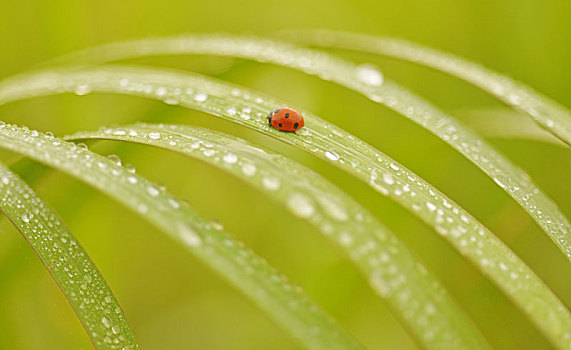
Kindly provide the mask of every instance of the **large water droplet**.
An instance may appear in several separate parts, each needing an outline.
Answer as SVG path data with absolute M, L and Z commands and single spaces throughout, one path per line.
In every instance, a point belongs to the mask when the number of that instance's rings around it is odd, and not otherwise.
M 326 158 L 330 159 L 328 160 L 336 161 L 340 159 L 340 157 L 338 153 L 334 151 L 330 150 L 331 151 L 326 151 L 325 154 Z
M 107 158 L 108 159 L 114 163 L 119 166 L 121 166 L 121 160 L 117 155 L 111 154 L 113 155 L 108 155 Z

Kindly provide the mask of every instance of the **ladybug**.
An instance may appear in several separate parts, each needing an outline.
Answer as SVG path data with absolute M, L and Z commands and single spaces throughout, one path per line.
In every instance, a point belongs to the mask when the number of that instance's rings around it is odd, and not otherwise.
M 267 118 L 269 125 L 281 131 L 294 132 L 298 130 L 304 126 L 304 120 L 301 114 L 295 110 L 291 108 L 285 107 L 279 107 L 269 114 Z

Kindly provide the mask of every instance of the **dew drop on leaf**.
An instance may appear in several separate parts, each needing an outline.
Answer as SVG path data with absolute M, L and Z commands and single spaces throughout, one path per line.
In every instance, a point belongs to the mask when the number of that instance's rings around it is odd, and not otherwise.
M 370 64 L 361 64 L 356 69 L 356 78 L 361 82 L 367 85 L 374 86 L 381 86 L 383 82 L 383 76 L 379 70 L 374 66 Z
M 303 218 L 307 218 L 314 214 L 315 209 L 309 197 L 303 194 L 298 193 L 294 193 L 287 199 L 287 204 L 290 209 L 295 215 Z
M 326 151 L 325 154 L 326 158 L 330 159 L 328 160 L 336 161 L 340 159 L 340 157 L 338 153 L 334 151 L 330 150 L 328 151 Z
M 278 190 L 281 184 L 279 179 L 272 177 L 264 177 L 262 181 L 264 187 L 269 190 Z

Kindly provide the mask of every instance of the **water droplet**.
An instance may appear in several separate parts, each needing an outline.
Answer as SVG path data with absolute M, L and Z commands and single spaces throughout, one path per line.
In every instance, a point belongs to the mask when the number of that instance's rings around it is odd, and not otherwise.
M 236 163 L 238 159 L 237 156 L 231 153 L 229 153 L 223 156 L 224 163 L 225 162 L 229 164 L 233 164 Z
M 373 274 L 370 280 L 370 282 L 371 286 L 383 296 L 385 297 L 389 297 L 392 293 L 392 289 L 389 283 L 383 274 L 379 272 Z
M 506 188 L 506 184 L 508 183 L 508 179 L 506 176 L 500 175 L 498 175 L 494 177 L 494 181 L 502 188 Z
M 170 97 L 163 99 L 163 101 L 166 104 L 171 105 L 175 105 L 179 104 L 180 101 L 177 98 L 173 97 Z
M 339 236 L 339 243 L 344 246 L 349 246 L 353 244 L 353 238 L 350 233 L 346 232 L 342 232 Z
M 176 200 L 172 198 L 169 198 L 168 201 L 169 205 L 174 208 L 177 209 L 180 207 L 180 203 Z
M 359 81 L 367 85 L 376 86 L 380 86 L 383 82 L 383 76 L 379 70 L 374 66 L 370 64 L 361 64 L 356 69 L 356 76 Z
M 129 164 L 126 164 L 124 167 L 127 171 L 128 172 L 132 174 L 133 174 L 137 171 L 136 170 L 133 165 Z
M 198 102 L 203 102 L 207 100 L 208 97 L 209 96 L 204 93 L 198 93 L 194 96 L 194 100 Z
M 186 244 L 192 247 L 197 247 L 201 245 L 202 244 L 202 240 L 198 234 L 184 222 L 179 222 L 177 225 L 180 237 Z
M 237 112 L 235 108 L 231 107 L 227 109 L 226 112 L 229 116 L 232 116 L 236 114 Z
M 167 92 L 166 88 L 162 87 L 160 87 L 156 90 L 156 94 L 160 97 L 164 96 L 168 93 Z
M 22 221 L 26 222 L 27 224 L 30 220 L 30 218 L 27 214 L 23 214 L 21 217 Z
M 427 202 L 425 203 L 427 208 L 431 211 L 435 211 L 436 210 L 436 206 L 432 203 L 431 202 Z
M 212 220 L 211 222 L 211 226 L 216 230 L 218 231 L 222 231 L 224 228 L 223 224 L 217 220 Z
M 339 221 L 346 221 L 349 217 L 349 216 L 345 207 L 335 199 L 328 196 L 324 197 L 318 197 L 319 202 L 325 213 L 332 218 Z
M 545 122 L 546 126 L 550 128 L 554 127 L 555 125 L 554 121 L 550 119 L 546 119 Z
M 207 157 L 213 156 L 216 152 L 215 150 L 211 149 L 207 149 L 203 151 L 203 155 Z
M 150 184 L 147 188 L 147 192 L 153 197 L 155 197 L 159 195 L 160 191 L 155 187 L 151 185 Z
M 279 179 L 272 177 L 264 177 L 262 181 L 264 187 L 269 190 L 278 190 L 281 184 Z
M 121 87 L 127 87 L 129 83 L 129 80 L 125 78 L 123 79 L 121 79 L 119 83 Z
M 110 328 L 111 326 L 110 322 L 108 318 L 104 316 L 101 320 L 103 324 L 106 328 Z
M 384 174 L 383 175 L 383 181 L 389 185 L 390 185 L 394 184 L 394 180 L 391 174 L 386 173 Z
M 121 166 L 122 163 L 120 158 L 116 155 L 112 154 L 113 155 L 108 155 L 107 158 L 108 159 L 114 163 L 119 166 Z
M 378 184 L 377 179 L 375 175 L 372 175 L 369 180 L 369 182 L 370 186 L 374 188 L 376 190 L 384 195 L 388 195 L 390 193 L 389 190 L 379 183 Z
M 160 138 L 160 133 L 156 132 L 152 132 L 148 134 L 149 138 L 152 139 L 156 140 Z
M 290 196 L 287 201 L 287 204 L 290 209 L 295 215 L 303 218 L 307 218 L 311 216 L 315 210 L 310 198 L 303 194 L 295 193 Z
M 144 204 L 142 203 L 138 205 L 137 209 L 139 213 L 144 214 L 148 212 L 148 207 Z
M 127 179 L 129 183 L 133 184 L 137 183 L 138 180 L 137 179 L 135 176 L 129 176 Z
M 78 95 L 85 95 L 91 92 L 92 91 L 90 86 L 85 84 L 81 84 L 76 87 L 75 92 Z
M 519 105 L 520 104 L 522 99 L 521 96 L 518 95 L 514 93 L 510 93 L 508 96 L 508 100 L 513 104 L 515 105 Z
M 340 157 L 338 153 L 334 151 L 330 150 L 332 151 L 326 151 L 325 154 L 326 158 L 330 159 L 328 160 L 336 161 L 340 159 Z
M 251 164 L 244 164 L 241 169 L 242 169 L 242 171 L 245 175 L 250 176 L 254 175 L 256 171 L 257 170 L 255 165 Z

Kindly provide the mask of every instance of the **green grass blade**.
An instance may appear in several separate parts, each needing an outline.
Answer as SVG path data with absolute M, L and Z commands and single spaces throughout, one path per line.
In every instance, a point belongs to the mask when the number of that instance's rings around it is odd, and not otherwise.
M 34 250 L 63 292 L 80 320 L 96 349 L 106 350 L 119 349 L 132 350 L 140 348 L 118 302 L 97 268 L 79 243 L 49 206 L 39 198 L 33 190 L 19 177 L 0 163 L 0 209 L 10 220 Z
M 300 70 L 334 82 L 364 95 L 373 101 L 383 104 L 424 127 L 446 142 L 480 168 L 524 208 L 571 261 L 571 224 L 551 199 L 535 185 L 528 175 L 484 140 L 455 119 L 433 106 L 428 102 L 393 82 L 383 78 L 380 72 L 369 65 L 356 66 L 350 62 L 320 52 L 270 40 L 228 35 L 197 35 L 132 41 L 110 44 L 102 47 L 86 50 L 69 56 L 69 60 L 104 61 L 149 55 L 182 54 L 203 54 L 239 57 L 277 64 Z
M 350 134 L 299 108 L 306 120 L 306 126 L 295 134 L 283 133 L 269 127 L 265 119 L 267 113 L 283 103 L 256 92 L 196 75 L 160 70 L 106 66 L 75 71 L 55 71 L 17 78 L 11 83 L 0 84 L 0 103 L 32 96 L 87 90 L 147 97 L 203 111 L 253 129 L 295 146 L 327 161 L 366 182 L 378 192 L 391 198 L 426 222 L 493 281 L 520 307 L 554 344 L 563 349 L 571 347 L 571 315 L 559 300 L 523 262 L 485 227 L 462 208 L 435 188 L 397 162 Z
M 53 138 L 38 132 L 5 124 L 0 130 L 0 147 L 19 153 L 69 174 L 93 186 L 133 210 L 181 244 L 197 257 L 224 277 L 234 286 L 243 292 L 288 332 L 309 349 L 364 349 L 359 343 L 337 326 L 333 320 L 313 303 L 300 291 L 289 283 L 263 260 L 214 225 L 203 219 L 183 203 L 174 198 L 158 186 L 107 158 L 98 155 L 72 143 Z
M 404 40 L 353 33 L 322 30 L 287 31 L 288 36 L 302 43 L 320 47 L 333 47 L 385 55 L 413 62 L 433 68 L 457 77 L 470 83 L 495 96 L 503 102 L 528 115 L 542 127 L 569 145 L 571 145 L 571 112 L 564 106 L 559 104 L 522 83 L 455 55 L 443 52 Z
M 391 231 L 382 225 L 374 216 L 346 194 L 314 172 L 287 158 L 260 148 L 240 139 L 204 129 L 175 125 L 161 125 L 139 124 L 138 125 L 104 129 L 94 132 L 81 132 L 65 138 L 70 139 L 104 139 L 134 142 L 163 148 L 197 158 L 228 172 L 245 181 L 282 204 L 293 214 L 306 220 L 341 248 L 366 277 L 377 294 L 386 299 L 399 318 L 426 349 L 485 349 L 489 347 L 477 330 L 457 307 L 437 281 Z
M 556 137 L 539 126 L 528 118 L 526 118 L 519 112 L 503 108 L 480 108 L 476 109 L 463 109 L 455 111 L 455 115 L 464 123 L 469 127 L 485 137 L 519 140 L 526 140 L 542 142 L 568 149 L 569 146 Z

